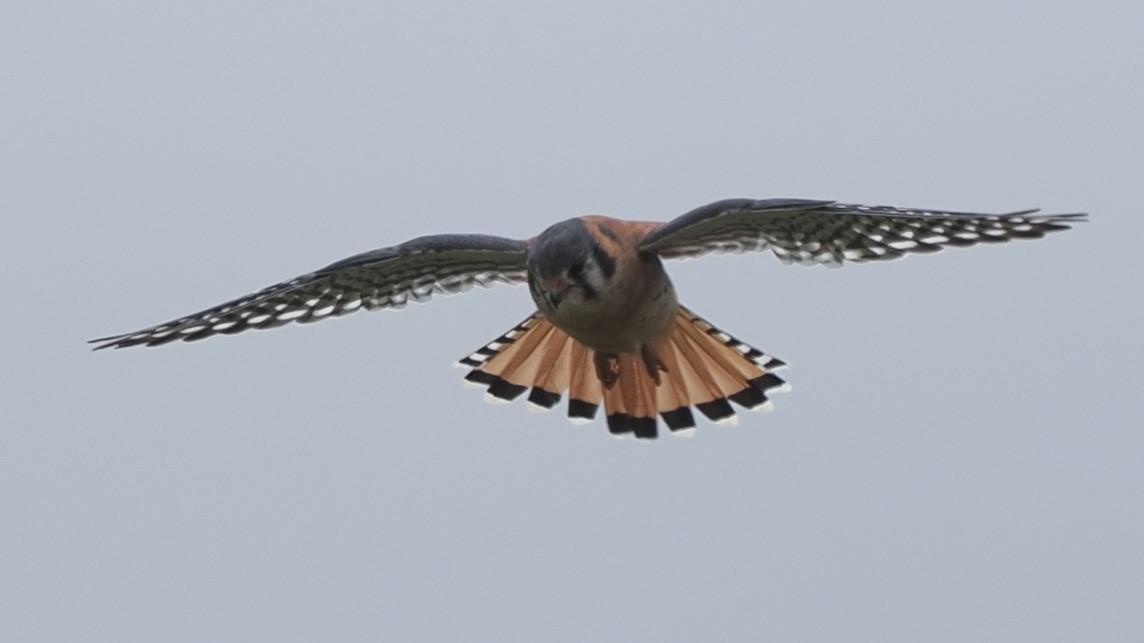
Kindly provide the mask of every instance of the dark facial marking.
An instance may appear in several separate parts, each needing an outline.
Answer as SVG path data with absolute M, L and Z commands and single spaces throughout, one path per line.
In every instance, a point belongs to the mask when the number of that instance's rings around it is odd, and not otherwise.
M 599 223 L 597 226 L 601 233 L 609 239 L 617 244 L 621 242 L 619 238 L 615 231 L 605 224 Z
M 610 278 L 614 275 L 616 268 L 616 263 L 614 258 L 609 255 L 600 245 L 594 244 L 592 248 L 593 257 L 605 278 Z

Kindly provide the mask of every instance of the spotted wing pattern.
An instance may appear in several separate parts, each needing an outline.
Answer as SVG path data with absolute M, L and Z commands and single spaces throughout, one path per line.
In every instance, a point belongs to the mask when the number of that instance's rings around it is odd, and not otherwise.
M 139 345 L 153 346 L 179 340 L 191 341 L 219 334 L 231 334 L 254 328 L 261 329 L 277 327 L 291 322 L 308 323 L 365 309 L 401 308 L 409 301 L 424 302 L 434 294 L 449 294 L 467 291 L 475 285 L 488 286 L 496 282 L 517 283 L 525 281 L 527 243 L 520 241 L 484 235 L 433 235 L 349 257 L 326 267 L 203 311 L 135 332 L 92 340 L 97 348 L 122 348 Z
M 935 252 L 947 246 L 963 246 L 1021 238 L 1039 238 L 1052 231 L 1069 229 L 1071 223 L 1085 220 L 1085 214 L 1037 214 L 1038 209 L 1001 214 L 967 213 L 792 199 L 751 200 L 747 199 L 730 199 L 709 204 L 682 215 L 650 233 L 641 243 L 640 250 L 668 258 L 687 258 L 714 252 L 741 252 L 769 249 L 785 263 L 837 266 L 845 261 L 860 262 L 895 259 L 909 253 Z

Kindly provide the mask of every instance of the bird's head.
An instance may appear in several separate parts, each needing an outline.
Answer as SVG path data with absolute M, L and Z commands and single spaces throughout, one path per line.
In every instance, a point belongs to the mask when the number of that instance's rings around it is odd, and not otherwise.
M 601 292 L 606 290 L 616 269 L 616 261 L 599 244 L 581 219 L 570 219 L 551 226 L 538 236 L 529 252 L 527 262 L 529 287 L 538 305 L 553 313 L 562 305 L 588 303 L 596 299 Z

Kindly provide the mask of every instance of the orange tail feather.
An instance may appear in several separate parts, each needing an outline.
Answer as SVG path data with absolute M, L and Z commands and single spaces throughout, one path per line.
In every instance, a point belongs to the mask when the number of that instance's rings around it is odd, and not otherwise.
M 593 351 L 576 341 L 536 313 L 494 341 L 459 362 L 472 368 L 465 380 L 487 387 L 489 399 L 510 401 L 529 390 L 528 403 L 547 410 L 557 405 L 565 391 L 569 392 L 568 415 L 573 421 L 593 419 L 603 403 L 610 432 L 620 435 L 629 433 L 641 438 L 655 438 L 658 414 L 673 431 L 695 428 L 692 406 L 713 422 L 733 423 L 736 417 L 730 401 L 748 409 L 769 409 L 768 393 L 786 385 L 774 372 L 786 364 L 728 335 L 681 306 L 672 333 L 655 352 L 663 369 L 658 373 L 659 382 L 639 354 L 617 355 L 618 378 L 613 386 L 605 389 L 596 372 Z

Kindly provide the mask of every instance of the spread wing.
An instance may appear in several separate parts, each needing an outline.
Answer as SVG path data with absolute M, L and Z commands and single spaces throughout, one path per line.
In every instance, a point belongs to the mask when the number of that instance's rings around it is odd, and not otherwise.
M 1038 209 L 1001 214 L 968 213 L 853 204 L 797 199 L 729 199 L 706 205 L 680 216 L 649 233 L 641 243 L 640 250 L 668 258 L 694 257 L 713 252 L 741 252 L 769 249 L 785 263 L 838 266 L 845 261 L 858 262 L 895 259 L 907 253 L 934 252 L 946 246 L 965 246 L 989 242 L 1002 242 L 1017 238 L 1038 238 L 1051 231 L 1070 229 L 1070 223 L 1084 221 L 1086 214 L 1037 215 Z
M 517 283 L 525 281 L 527 244 L 523 241 L 483 235 L 450 235 L 424 236 L 398 245 L 352 256 L 315 271 L 197 313 L 134 332 L 91 340 L 97 350 L 110 347 L 121 348 L 139 345 L 153 346 L 179 340 L 191 341 L 219 334 L 231 334 L 254 328 L 272 328 L 292 322 L 308 323 L 365 309 L 402 308 L 409 300 L 420 302 L 428 300 L 434 293 L 449 294 L 467 291 L 474 285 L 489 286 L 496 282 Z

